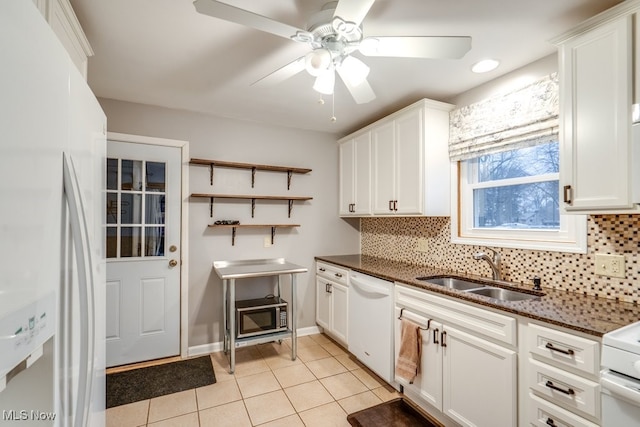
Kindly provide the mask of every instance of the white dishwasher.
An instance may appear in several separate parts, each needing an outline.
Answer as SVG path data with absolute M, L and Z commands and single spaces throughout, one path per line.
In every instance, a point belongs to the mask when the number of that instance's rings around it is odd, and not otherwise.
M 385 280 L 352 271 L 350 275 L 348 292 L 349 320 L 349 351 L 370 369 L 387 382 L 392 383 L 394 378 L 393 335 L 393 283 Z

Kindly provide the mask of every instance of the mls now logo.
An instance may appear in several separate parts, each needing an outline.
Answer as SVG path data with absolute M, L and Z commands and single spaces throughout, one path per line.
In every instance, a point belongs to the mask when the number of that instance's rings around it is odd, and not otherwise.
M 37 421 L 53 421 L 56 417 L 55 413 L 48 412 L 44 412 L 33 410 L 3 410 L 2 417 L 3 421 L 24 421 L 28 420 Z

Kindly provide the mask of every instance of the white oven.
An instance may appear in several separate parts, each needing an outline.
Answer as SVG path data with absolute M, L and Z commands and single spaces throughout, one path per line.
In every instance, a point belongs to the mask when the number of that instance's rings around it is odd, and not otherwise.
M 640 321 L 604 335 L 603 339 L 602 356 L 601 386 L 602 408 L 602 427 L 640 427 Z

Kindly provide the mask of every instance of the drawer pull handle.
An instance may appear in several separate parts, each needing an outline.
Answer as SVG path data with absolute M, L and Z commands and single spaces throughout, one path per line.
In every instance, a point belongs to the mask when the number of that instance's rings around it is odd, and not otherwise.
M 339 278 L 341 278 L 344 276 L 340 273 L 335 273 L 335 276 Z
M 546 342 L 545 348 L 549 349 L 549 350 L 558 352 L 563 354 L 570 355 L 574 355 L 575 353 L 572 349 L 568 349 L 566 350 L 555 347 L 553 344 L 548 342 L 547 344 Z
M 545 386 L 552 389 L 568 395 L 574 395 L 575 393 L 575 391 L 574 390 L 570 388 L 566 390 L 557 386 L 555 386 L 552 382 L 548 380 L 545 384 Z
M 557 426 L 554 421 L 553 419 L 549 418 L 547 418 L 546 423 L 548 425 L 551 427 L 557 427 Z
M 325 272 L 327 270 L 324 268 L 319 268 L 320 273 L 321 272 Z

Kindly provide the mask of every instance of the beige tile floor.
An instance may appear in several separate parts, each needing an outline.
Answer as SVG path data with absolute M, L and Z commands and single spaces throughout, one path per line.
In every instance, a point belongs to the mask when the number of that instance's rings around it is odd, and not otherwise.
M 342 348 L 323 334 L 298 337 L 298 356 L 295 362 L 291 360 L 290 342 L 264 344 L 241 349 L 236 352 L 236 374 L 229 374 L 226 356 L 222 352 L 211 354 L 217 382 L 212 385 L 108 409 L 106 413 L 106 427 L 187 427 L 262 426 L 267 427 L 314 426 L 350 426 L 346 419 L 348 414 L 400 396 L 397 392 L 360 364 Z

